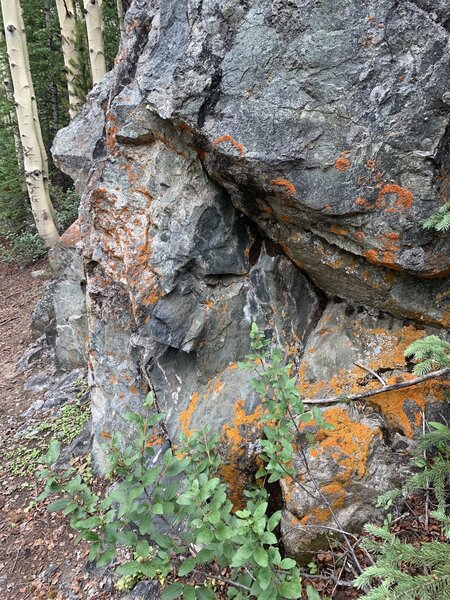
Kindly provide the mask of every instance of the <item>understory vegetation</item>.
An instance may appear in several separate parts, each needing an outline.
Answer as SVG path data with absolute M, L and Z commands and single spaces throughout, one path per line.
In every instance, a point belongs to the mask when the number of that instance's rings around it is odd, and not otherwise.
M 131 589 L 140 579 L 156 579 L 163 585 L 162 600 L 179 598 L 204 600 L 218 597 L 272 599 L 306 597 L 310 600 L 325 598 L 310 584 L 315 578 L 324 579 L 313 562 L 308 565 L 309 571 L 302 571 L 295 561 L 283 555 L 280 527 L 281 511 L 271 509 L 270 485 L 288 476 L 299 486 L 308 470 L 305 448 L 314 442 L 312 434 L 303 432 L 302 424 L 314 420 L 319 427 L 330 428 L 319 409 L 307 410 L 298 392 L 297 381 L 278 349 L 271 350 L 263 334 L 253 324 L 251 333 L 253 353 L 239 367 L 256 373 L 251 385 L 261 397 L 263 433 L 259 442 L 260 466 L 253 485 L 244 491 L 245 507 L 235 511 L 227 495 L 227 486 L 220 478 L 221 457 L 218 451 L 219 437 L 206 430 L 192 432 L 189 437 L 181 434 L 179 446 L 155 447 L 152 442 L 164 415 L 157 413 L 151 392 L 141 414 L 129 413 L 124 418 L 137 429 L 133 445 L 124 447 L 120 432 L 102 432 L 109 449 L 108 477 L 112 484 L 105 495 L 96 494 L 74 467 L 61 471 L 51 469 L 60 452 L 60 442 L 53 440 L 37 474 L 46 485 L 38 500 L 56 496 L 47 509 L 67 515 L 80 540 L 86 540 L 91 544 L 90 558 L 100 565 L 114 564 L 120 576 L 119 589 Z M 401 490 L 393 490 L 378 501 L 388 512 L 383 526 L 367 525 L 365 535 L 355 541 L 344 533 L 342 547 L 357 577 L 345 584 L 368 600 L 409 598 L 432 599 L 450 597 L 450 519 L 447 513 L 447 486 L 450 473 L 450 430 L 445 424 L 431 422 L 431 432 L 423 437 L 414 456 L 415 473 Z M 391 513 L 394 505 L 398 513 L 402 500 L 418 494 L 425 498 L 427 515 L 438 525 L 435 538 L 423 543 L 406 543 L 394 528 L 396 520 Z M 432 335 L 411 345 L 405 353 L 415 359 L 414 373 L 421 374 L 449 365 L 450 344 Z M 305 460 L 303 474 L 292 467 L 292 458 L 299 449 Z M 323 502 L 339 530 L 339 521 L 323 496 Z M 372 557 L 361 567 L 356 553 Z

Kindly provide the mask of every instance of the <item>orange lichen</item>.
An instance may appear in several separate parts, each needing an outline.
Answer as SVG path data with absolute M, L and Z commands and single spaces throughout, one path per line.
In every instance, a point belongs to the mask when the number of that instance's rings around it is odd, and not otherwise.
M 187 408 L 181 412 L 180 417 L 180 421 L 181 429 L 186 436 L 190 437 L 191 433 L 192 433 L 190 427 L 192 418 L 198 404 L 199 400 L 199 394 L 196 392 L 194 392 L 191 397 L 190 401 Z
M 361 322 L 354 320 L 347 335 L 351 339 L 359 339 L 365 346 L 365 365 L 375 371 L 380 368 L 398 370 L 402 374 L 386 379 L 388 384 L 413 378 L 412 374 L 405 372 L 405 364 L 404 351 L 412 342 L 425 336 L 425 332 L 412 326 L 406 326 L 397 331 L 380 328 L 365 328 Z M 414 428 L 420 421 L 422 409 L 430 402 L 444 400 L 443 389 L 444 382 L 432 381 L 413 387 L 381 394 L 368 399 L 365 403 L 376 405 L 392 426 L 403 431 L 408 436 L 412 436 Z M 317 343 L 314 348 L 307 350 L 304 361 L 299 370 L 299 389 L 304 397 L 346 396 L 380 388 L 380 383 L 373 377 L 368 379 L 363 370 L 355 366 L 350 368 L 338 370 L 332 377 L 312 382 L 308 380 L 308 361 L 313 360 L 317 347 Z M 333 329 L 322 319 L 323 338 L 333 333 Z M 404 404 L 408 400 L 413 403 Z
M 154 433 L 146 440 L 145 445 L 146 448 L 162 445 L 164 441 L 163 437 L 159 436 L 158 434 Z
M 230 143 L 237 151 L 242 158 L 245 158 L 245 149 L 243 145 L 235 140 L 231 135 L 224 135 L 212 141 L 212 146 L 213 148 L 217 146 L 219 144 L 226 142 Z
M 324 411 L 324 419 L 333 426 L 333 430 L 320 429 L 315 436 L 316 445 L 311 451 L 311 456 L 315 458 L 323 454 L 339 453 L 338 461 L 340 469 L 336 477 L 336 481 L 341 487 L 349 482 L 355 477 L 360 478 L 365 475 L 369 449 L 376 432 L 368 426 L 359 422 L 352 421 L 346 411 L 339 407 L 334 407 Z
M 226 423 L 222 429 L 222 438 L 223 443 L 227 448 L 227 461 L 222 464 L 221 473 L 223 480 L 227 482 L 229 487 L 229 496 L 235 509 L 242 508 L 245 504 L 245 499 L 242 492 L 248 482 L 245 474 L 243 470 L 246 449 L 251 430 L 261 430 L 263 426 L 261 422 L 261 418 L 263 410 L 260 404 L 254 412 L 249 415 L 246 414 L 244 401 L 240 399 L 233 405 L 234 413 L 232 425 Z
M 348 230 L 344 228 L 337 225 L 332 225 L 330 228 L 330 232 L 331 232 L 337 235 L 348 235 Z
M 410 208 L 412 204 L 413 199 L 413 195 L 411 191 L 396 184 L 387 184 L 382 187 L 378 193 L 376 204 L 377 208 L 383 209 L 387 207 L 387 202 L 385 198 L 386 195 L 396 195 L 397 199 L 395 203 L 395 206 L 391 206 L 388 210 L 388 212 L 394 212 L 398 208 Z
M 335 160 L 335 167 L 339 172 L 343 172 L 347 171 L 350 166 L 350 161 L 346 158 L 342 157 Z
M 303 525 L 310 525 L 314 523 L 324 523 L 330 519 L 330 512 L 328 508 L 314 508 L 307 514 L 300 519 L 300 523 Z
M 373 170 L 374 169 L 376 168 L 376 162 L 373 160 L 368 160 L 366 164 L 368 168 Z
M 296 188 L 294 184 L 285 179 L 274 179 L 269 182 L 270 185 L 279 186 L 283 187 L 286 191 L 289 196 L 294 196 L 296 192 Z

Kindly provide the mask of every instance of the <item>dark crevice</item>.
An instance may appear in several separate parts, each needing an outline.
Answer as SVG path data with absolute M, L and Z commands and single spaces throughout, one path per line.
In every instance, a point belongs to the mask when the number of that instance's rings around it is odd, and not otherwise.
M 223 74 L 221 66 L 221 59 L 213 54 L 211 57 L 214 67 L 214 72 L 211 78 L 211 81 L 206 92 L 206 96 L 198 112 L 197 120 L 197 124 L 200 129 L 204 126 L 207 116 L 212 113 L 220 98 L 220 85 L 222 80 Z

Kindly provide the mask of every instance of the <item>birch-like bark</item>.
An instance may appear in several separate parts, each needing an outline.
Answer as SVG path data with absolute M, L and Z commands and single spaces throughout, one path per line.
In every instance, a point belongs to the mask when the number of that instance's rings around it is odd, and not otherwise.
M 102 80 L 106 73 L 106 66 L 104 48 L 104 38 L 103 34 L 104 26 L 102 12 L 102 0 L 84 0 L 84 8 L 87 32 L 89 48 L 89 52 L 93 84 L 95 85 Z
M 58 14 L 61 33 L 61 37 L 64 60 L 69 101 L 69 113 L 71 120 L 75 117 L 83 104 L 83 100 L 77 92 L 75 82 L 80 70 L 81 60 L 80 54 L 76 43 L 77 33 L 77 23 L 75 10 L 73 0 L 56 0 Z
M 43 168 L 43 174 L 44 184 L 53 221 L 56 222 L 56 214 L 49 193 L 49 174 L 48 159 L 43 139 L 36 99 L 31 72 L 29 57 L 26 34 L 20 0 L 16 1 L 17 18 L 20 34 L 20 39 L 23 40 L 22 49 L 23 55 L 31 93 L 32 103 L 32 111 L 34 122 L 35 130 L 41 155 L 41 159 Z
M 118 17 L 119 23 L 120 31 L 123 31 L 124 17 L 124 15 L 123 0 L 116 0 Z
M 5 124 L 12 127 L 14 142 L 16 158 L 19 169 L 19 173 L 23 176 L 24 172 L 23 155 L 20 139 L 17 126 L 16 114 L 13 111 L 4 117 Z M 12 107 L 14 103 L 13 90 L 12 81 L 7 56 L 1 53 L 0 58 L 0 70 L 5 97 Z M 5 44 L 5 38 L 4 31 L 0 30 L 0 41 Z
M 48 186 L 45 177 L 45 167 L 36 124 L 34 95 L 29 67 L 29 63 L 20 5 L 20 0 L 0 0 L 2 9 L 9 63 L 14 91 L 14 98 L 21 142 L 23 150 L 25 177 L 32 211 L 38 231 L 47 246 L 51 247 L 58 241 L 59 237 L 52 214 L 52 207 L 48 192 Z

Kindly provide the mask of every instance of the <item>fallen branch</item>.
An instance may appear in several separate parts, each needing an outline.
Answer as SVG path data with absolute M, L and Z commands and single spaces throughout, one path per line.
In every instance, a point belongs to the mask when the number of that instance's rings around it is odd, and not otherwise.
M 379 394 L 406 388 L 414 386 L 429 380 L 443 377 L 450 374 L 450 368 L 444 368 L 411 380 L 389 385 L 373 390 L 371 390 L 358 394 L 343 396 L 337 396 L 328 398 L 308 399 L 303 400 L 304 405 L 324 405 L 338 403 L 346 403 L 372 397 Z

